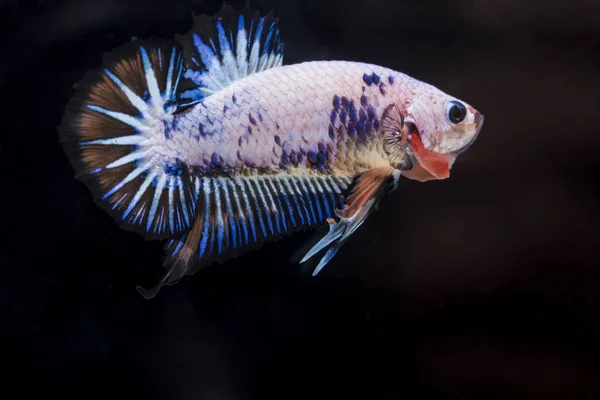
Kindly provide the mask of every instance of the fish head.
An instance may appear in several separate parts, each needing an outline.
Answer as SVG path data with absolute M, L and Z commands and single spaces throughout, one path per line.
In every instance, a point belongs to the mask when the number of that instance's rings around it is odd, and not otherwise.
M 450 175 L 450 170 L 458 155 L 466 150 L 476 139 L 483 125 L 484 115 L 467 103 L 444 93 L 433 86 L 422 84 L 422 89 L 413 91 L 414 97 L 405 110 L 405 129 L 412 151 L 417 162 L 413 168 L 402 173 L 408 178 L 423 182 L 431 180 L 447 179 Z

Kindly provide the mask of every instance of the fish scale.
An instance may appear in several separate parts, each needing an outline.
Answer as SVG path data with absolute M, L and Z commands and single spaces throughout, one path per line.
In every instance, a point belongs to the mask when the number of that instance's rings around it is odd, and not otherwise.
M 283 50 L 277 21 L 272 13 L 262 17 L 248 7 L 238 12 L 227 6 L 213 18 L 203 15 L 195 16 L 192 30 L 174 41 L 134 42 L 110 53 L 101 70 L 86 76 L 69 103 L 60 129 L 61 141 L 80 179 L 89 187 L 96 200 L 120 225 L 149 239 L 167 239 L 164 275 L 152 289 L 138 288 L 144 297 L 154 297 L 162 286 L 172 284 L 209 264 L 222 262 L 288 234 L 326 223 L 330 230 L 305 255 L 301 263 L 325 251 L 313 273 L 318 273 L 370 214 L 383 196 L 397 187 L 400 175 L 421 181 L 446 178 L 457 155 L 475 141 L 484 117 L 469 105 L 428 84 L 388 68 L 363 62 L 337 61 L 313 61 L 283 66 Z

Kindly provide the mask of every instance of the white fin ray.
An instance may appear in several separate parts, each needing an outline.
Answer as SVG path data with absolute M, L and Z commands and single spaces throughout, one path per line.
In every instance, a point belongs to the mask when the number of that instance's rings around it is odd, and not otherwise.
M 133 145 L 137 145 L 147 140 L 145 137 L 138 135 L 128 135 L 130 136 L 125 136 L 112 138 L 108 139 L 102 139 L 85 142 L 81 142 L 81 145 L 116 145 L 120 146 Z
M 155 192 L 149 213 L 146 229 L 149 231 L 154 221 L 156 213 L 162 192 L 165 185 L 167 181 L 167 175 L 162 173 L 155 188 Z
M 106 68 L 105 72 L 110 79 L 120 88 L 127 97 L 133 106 L 135 106 L 142 114 L 142 115 L 146 116 L 148 112 L 148 107 L 144 100 L 136 94 L 126 85 L 117 77 L 111 72 Z
M 141 121 L 130 115 L 124 113 L 107 110 L 101 107 L 93 105 L 87 105 L 88 108 L 106 115 L 111 117 L 124 123 L 134 128 L 140 132 L 147 130 L 148 126 Z
M 105 166 L 107 169 L 116 168 L 135 161 L 145 158 L 149 154 L 153 152 L 149 149 L 143 151 L 137 151 L 129 154 Z
M 145 72 L 146 81 L 150 95 L 151 101 L 155 108 L 159 108 L 164 106 L 164 100 L 160 92 L 157 81 L 152 64 L 150 62 L 147 52 L 144 47 L 140 47 L 140 51 L 142 56 L 143 67 Z

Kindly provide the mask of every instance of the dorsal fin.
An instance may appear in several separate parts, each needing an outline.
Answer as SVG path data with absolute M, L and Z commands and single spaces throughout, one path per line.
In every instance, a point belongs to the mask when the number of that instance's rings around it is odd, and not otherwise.
M 196 87 L 181 94 L 180 105 L 187 105 L 195 103 L 212 94 L 221 90 L 234 82 L 251 74 L 282 65 L 283 59 L 283 46 L 280 39 L 278 21 L 274 18 L 273 11 L 262 17 L 247 4 L 244 9 L 237 11 L 228 5 L 224 5 L 218 13 L 213 16 L 203 14 L 194 16 L 193 28 L 186 35 L 178 35 L 176 39 L 183 46 L 185 68 L 184 77 L 193 82 Z

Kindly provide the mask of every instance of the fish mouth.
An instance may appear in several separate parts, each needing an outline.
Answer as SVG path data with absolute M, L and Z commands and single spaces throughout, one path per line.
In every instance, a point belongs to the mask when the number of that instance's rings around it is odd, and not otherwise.
M 474 119 L 475 125 L 475 133 L 463 147 L 457 151 L 457 155 L 461 154 L 462 153 L 468 149 L 475 141 L 479 135 L 480 132 L 484 122 L 484 116 L 478 112 L 475 115 Z

